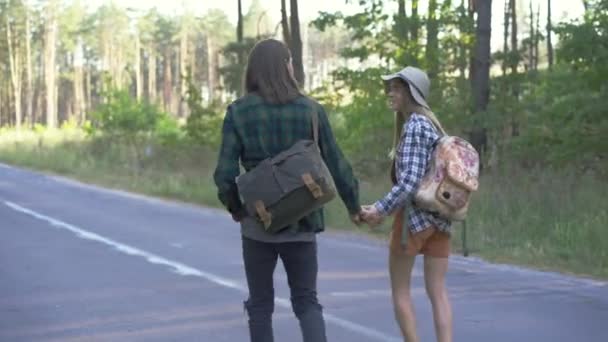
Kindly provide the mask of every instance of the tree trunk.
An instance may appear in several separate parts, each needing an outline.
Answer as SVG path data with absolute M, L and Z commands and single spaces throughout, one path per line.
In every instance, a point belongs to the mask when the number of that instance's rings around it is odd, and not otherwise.
M 136 87 L 136 97 L 138 101 L 141 100 L 143 92 L 143 77 L 141 69 L 141 44 L 139 36 L 139 32 L 136 32 L 135 41 L 135 59 L 134 63 Z
M 163 99 L 165 111 L 171 112 L 172 96 L 172 83 L 171 52 L 169 47 L 165 47 L 165 50 L 163 58 Z
M 528 65 L 527 67 L 529 71 L 531 71 L 535 68 L 533 67 L 534 61 L 534 45 L 536 40 L 535 35 L 534 17 L 534 13 L 532 5 L 532 4 L 531 0 L 529 4 L 530 14 L 529 18 L 530 22 L 530 34 L 528 48 Z
M 185 109 L 184 102 L 186 98 L 187 88 L 186 80 L 188 64 L 188 43 L 189 33 L 187 28 L 183 28 L 181 33 L 180 40 L 179 67 L 180 92 L 180 96 L 178 104 L 178 115 L 182 118 L 185 114 Z
M 518 40 L 517 9 L 515 0 L 510 0 L 511 2 L 510 6 L 511 22 L 511 47 L 512 55 L 510 59 L 511 61 L 511 73 L 516 76 L 518 67 L 519 61 Z
M 408 37 L 407 16 L 405 0 L 398 0 L 398 8 L 396 24 L 397 25 L 396 30 L 400 41 L 404 42 L 408 42 Z
M 467 54 L 467 50 L 466 45 L 460 38 L 458 41 L 458 67 L 461 79 L 466 79 Z M 459 14 L 460 18 L 459 20 L 460 24 L 459 28 L 461 35 L 468 33 L 469 28 L 468 28 L 464 19 L 467 14 L 465 4 L 465 0 L 461 0 L 461 4 L 459 8 Z
M 85 109 L 84 98 L 83 70 L 84 62 L 82 51 L 82 42 L 79 36 L 76 44 L 74 53 L 73 64 L 74 73 L 73 84 L 73 108 L 74 114 L 78 123 L 82 124 L 85 120 L 84 113 Z
M 290 32 L 288 19 L 286 5 L 286 0 L 281 0 L 281 24 L 283 36 L 283 39 L 286 45 L 291 49 L 291 34 Z
M 480 113 L 486 111 L 489 100 L 490 88 L 490 80 L 489 76 L 490 62 L 491 19 L 491 8 L 492 10 L 491 0 L 485 1 L 478 1 L 476 5 L 477 15 L 477 20 L 474 64 L 473 85 L 473 92 L 475 112 Z M 475 127 L 471 138 L 473 146 L 481 153 L 483 153 L 487 144 L 487 137 L 484 127 L 479 126 Z
M 429 0 L 428 16 L 427 25 L 427 44 L 425 56 L 429 67 L 428 71 L 430 79 L 434 79 L 438 73 L 439 63 L 438 58 L 439 54 L 438 33 L 438 28 L 437 11 L 438 7 L 437 0 Z
M 242 5 L 242 1 L 238 0 L 238 9 L 237 28 L 237 42 L 242 43 L 243 41 L 243 24 Z
M 405 0 L 398 0 L 398 10 L 394 20 L 394 33 L 397 38 L 397 44 L 401 47 L 404 52 L 399 57 L 398 63 L 401 65 L 408 65 L 412 59 L 412 55 L 408 46 L 409 39 L 408 30 L 408 19 L 406 9 L 406 5 Z
M 491 0 L 486 1 L 479 1 L 477 8 L 477 21 L 476 34 L 475 55 L 474 59 L 475 63 L 475 71 L 473 76 L 475 107 L 475 112 L 482 112 L 486 110 L 488 105 L 490 88 L 489 81 L 490 57 L 491 20 Z
M 152 47 L 149 48 L 148 65 L 148 97 L 150 102 L 153 103 L 156 101 L 157 87 L 157 77 L 156 73 L 157 69 L 157 62 L 156 53 Z
M 239 66 L 244 66 L 246 58 L 243 44 L 244 36 L 243 30 L 244 24 L 244 20 L 242 12 L 242 1 L 238 0 L 237 27 L 237 43 L 238 41 L 237 61 Z M 237 95 L 240 96 L 243 94 L 244 89 L 242 87 L 238 87 Z M 212 55 L 213 59 L 209 59 L 211 61 L 220 62 L 217 60 L 218 56 Z M 213 76 L 215 77 L 219 76 L 219 73 L 216 74 L 216 70 L 220 68 L 213 70 Z M 213 80 L 214 87 L 220 83 Z
M 194 40 L 190 42 L 192 44 L 191 47 L 189 62 L 189 70 L 188 70 L 192 78 L 193 83 L 194 82 L 199 81 L 196 83 L 201 83 L 199 82 L 203 80 L 197 80 L 196 76 L 197 74 L 197 62 L 199 59 L 200 50 L 199 49 L 199 37 L 197 36 Z M 187 83 L 185 87 L 188 87 Z
M 92 92 L 91 77 L 91 73 L 90 66 L 86 65 L 89 66 L 84 70 L 85 76 L 85 92 L 84 107 L 84 111 L 86 112 L 92 108 Z
M 291 34 L 292 49 L 291 49 L 293 65 L 294 72 L 296 80 L 301 87 L 303 87 L 305 83 L 305 77 L 303 67 L 303 49 L 300 31 L 300 25 L 298 9 L 298 0 L 290 0 L 290 12 L 291 16 L 290 18 Z
M 48 127 L 53 128 L 57 127 L 57 102 L 56 65 L 56 43 L 57 35 L 56 0 L 51 0 L 48 4 L 46 16 L 44 54 L 45 87 L 46 109 L 46 123 Z
M 26 49 L 26 78 L 25 101 L 26 108 L 25 111 L 25 121 L 28 125 L 32 125 L 33 121 L 32 113 L 33 99 L 32 100 L 33 95 L 32 66 L 32 62 L 31 58 L 32 54 L 31 49 L 31 32 L 30 13 L 29 6 L 27 1 L 25 1 L 26 29 L 25 35 L 26 43 L 25 41 Z
M 540 33 L 540 4 L 539 4 L 537 9 L 536 18 L 535 40 L 534 41 L 534 71 L 538 71 L 539 57 Z
M 468 78 L 471 84 L 471 88 L 474 88 L 473 81 L 474 83 L 474 79 L 475 59 L 474 54 L 471 50 L 469 56 L 469 69 Z M 476 11 L 475 0 L 469 0 L 468 3 L 468 10 L 469 18 L 471 22 L 474 22 L 475 14 Z M 475 24 L 473 24 L 473 29 L 472 27 L 471 33 L 475 33 Z
M 0 77 L 0 127 L 4 126 L 3 117 L 2 118 L 2 113 L 6 112 L 4 109 L 3 105 L 4 103 L 3 93 L 2 89 L 4 89 L 4 87 L 1 81 L 3 80 Z
M 547 0 L 547 11 L 548 9 L 547 16 L 547 43 L 548 65 L 550 70 L 551 70 L 553 66 L 554 61 L 552 39 L 552 33 L 551 10 L 551 0 Z
M 502 71 L 503 79 L 506 75 L 507 69 L 507 63 L 509 54 L 508 41 L 509 36 L 510 4 L 510 0 L 505 0 L 504 13 L 504 27 L 503 31 L 504 35 L 503 46 L 503 59 L 501 67 L 502 67 Z
M 419 1 L 417 0 L 412 0 L 412 5 L 411 3 L 412 8 L 411 21 L 411 35 L 412 41 L 418 44 L 420 21 L 418 13 L 418 7 Z
M 214 61 L 215 55 L 215 49 L 212 41 L 208 33 L 206 37 L 207 53 L 207 82 L 209 97 L 212 101 L 215 98 L 216 82 L 215 83 L 217 69 L 215 69 L 215 65 Z
M 14 106 L 15 113 L 14 120 L 15 127 L 19 129 L 21 128 L 22 116 L 21 95 L 22 91 L 22 86 L 21 75 L 22 71 L 21 58 L 21 50 L 19 46 L 15 46 L 15 42 L 13 39 L 14 32 L 7 14 L 6 22 L 7 46 L 8 44 L 9 63 L 11 84 L 13 92 Z
M 83 70 L 83 66 L 78 66 L 75 70 L 74 80 L 73 84 L 74 88 L 74 112 L 77 122 L 82 125 L 86 119 L 85 114 L 84 93 Z
M 125 60 L 124 55 L 125 55 L 123 47 L 118 44 L 116 44 L 118 47 L 116 55 L 115 64 L 116 72 L 118 76 L 118 87 L 120 88 L 124 88 L 127 84 L 125 76 L 124 67 L 126 63 L 123 61 Z
M 419 32 L 421 24 L 420 19 L 418 13 L 418 8 L 419 0 L 412 0 L 411 9 L 411 16 L 409 22 L 409 32 L 411 39 L 412 44 L 409 48 L 411 51 L 410 55 L 411 57 L 411 63 L 417 66 L 419 63 Z

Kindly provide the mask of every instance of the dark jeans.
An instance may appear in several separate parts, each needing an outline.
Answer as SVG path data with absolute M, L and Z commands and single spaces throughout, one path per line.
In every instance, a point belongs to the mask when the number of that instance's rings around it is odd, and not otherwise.
M 249 317 L 249 327 L 251 342 L 273 342 L 272 319 L 272 314 L 274 310 L 274 298 L 273 275 L 279 256 L 282 261 L 287 274 L 288 282 L 291 292 L 291 301 L 293 310 L 299 321 L 304 342 L 326 342 L 325 325 L 322 313 L 322 306 L 318 303 L 316 287 L 317 274 L 318 270 L 316 242 L 299 242 L 269 243 L 261 242 L 243 237 L 243 253 L 245 268 L 249 291 L 249 299 L 244 303 Z

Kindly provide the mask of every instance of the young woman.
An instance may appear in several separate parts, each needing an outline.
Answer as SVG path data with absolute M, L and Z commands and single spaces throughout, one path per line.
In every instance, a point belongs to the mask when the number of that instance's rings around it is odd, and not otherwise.
M 313 100 L 301 94 L 294 77 L 290 53 L 286 46 L 277 40 L 270 39 L 259 42 L 250 52 L 245 78 L 245 95 L 228 106 L 222 129 L 222 143 L 214 179 L 218 189 L 218 196 L 236 221 L 241 222 L 243 256 L 249 292 L 249 297 L 245 304 L 249 319 L 249 329 L 252 342 L 273 342 L 271 317 L 274 309 L 273 275 L 279 256 L 283 262 L 291 292 L 292 307 L 300 323 L 304 342 L 326 342 L 326 336 L 322 308 L 317 299 L 317 275 L 318 271 L 316 234 L 324 230 L 323 211 L 319 210 L 275 234 L 267 233 L 255 218 L 247 216 L 240 200 L 235 180 L 239 173 L 239 160 L 246 171 L 255 167 L 260 161 L 284 151 L 300 139 L 312 139 L 311 112 L 318 112 L 319 147 L 323 158 L 334 179 L 336 187 L 353 220 L 358 223 L 360 212 L 358 182 L 335 140 L 324 108 Z
M 363 219 L 372 225 L 378 224 L 387 216 L 394 213 L 395 217 L 390 242 L 389 265 L 393 302 L 397 321 L 404 337 L 407 342 L 417 342 L 416 325 L 410 290 L 411 276 L 416 256 L 420 254 L 424 255 L 424 274 L 426 290 L 432 305 L 436 333 L 438 342 L 452 342 L 452 313 L 445 284 L 445 280 L 450 252 L 450 235 L 451 223 L 430 212 L 418 208 L 413 201 L 414 194 L 427 168 L 433 146 L 444 132 L 442 126 L 431 110 L 426 100 L 429 92 L 430 82 L 427 75 L 422 70 L 408 66 L 396 74 L 384 76 L 391 108 L 395 113 L 394 157 L 392 179 L 394 186 L 386 196 L 370 206 L 364 206 Z

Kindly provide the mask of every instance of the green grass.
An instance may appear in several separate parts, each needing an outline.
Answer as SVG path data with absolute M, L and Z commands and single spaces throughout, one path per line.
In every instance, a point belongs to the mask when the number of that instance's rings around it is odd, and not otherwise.
M 467 222 L 467 243 L 472 253 L 492 261 L 505 262 L 608 279 L 608 214 L 605 197 L 608 188 L 607 181 L 595 177 L 576 174 L 570 170 L 540 170 L 503 169 L 487 172 L 481 180 L 480 190 L 474 197 Z M 211 176 L 216 160 L 216 151 L 207 149 L 184 146 L 169 148 L 142 146 L 139 150 L 149 152 L 136 154 L 133 149 L 113 139 L 88 140 L 80 131 L 13 132 L 0 130 L 0 160 L 6 163 L 68 176 L 87 182 L 161 197 L 170 198 L 212 206 L 219 206 Z M 350 221 L 340 200 L 335 200 L 327 206 L 326 215 L 328 225 L 334 229 L 370 232 L 366 227 L 356 228 Z M 378 179 L 362 180 L 360 191 L 363 203 L 371 203 L 387 192 L 389 184 L 384 176 Z M 462 226 L 457 222 L 453 241 L 454 251 L 460 251 Z M 388 221 L 371 234 L 380 238 L 387 237 L 390 225 Z

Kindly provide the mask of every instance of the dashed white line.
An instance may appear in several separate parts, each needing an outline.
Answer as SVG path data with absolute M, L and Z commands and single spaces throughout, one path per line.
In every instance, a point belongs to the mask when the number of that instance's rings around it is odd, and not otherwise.
M 173 272 L 185 276 L 192 276 L 202 278 L 208 281 L 224 287 L 236 290 L 240 292 L 247 293 L 247 288 L 236 281 L 207 272 L 198 269 L 179 262 L 173 261 L 152 253 L 130 246 L 59 220 L 42 214 L 9 201 L 4 201 L 4 204 L 14 210 L 45 222 L 56 228 L 67 230 L 73 233 L 80 238 L 95 241 L 106 245 L 126 254 L 143 258 L 151 263 L 169 267 Z M 397 342 L 402 340 L 370 328 L 358 324 L 328 313 L 324 313 L 325 320 L 340 327 L 365 336 L 377 341 Z M 291 308 L 290 300 L 282 298 L 277 298 L 274 302 L 278 305 L 287 308 Z

